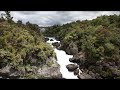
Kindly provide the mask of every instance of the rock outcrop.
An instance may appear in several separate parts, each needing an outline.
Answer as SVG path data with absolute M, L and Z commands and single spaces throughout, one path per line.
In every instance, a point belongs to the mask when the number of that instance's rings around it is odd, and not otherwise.
M 67 71 L 71 71 L 72 72 L 78 68 L 78 65 L 73 64 L 70 64 L 66 65 L 66 68 L 69 70 Z
M 92 78 L 89 74 L 85 73 L 82 73 L 76 77 L 80 78 L 78 79 L 92 79 Z
M 53 45 L 53 46 L 57 48 L 60 47 L 60 43 L 59 42 L 55 42 L 51 44 Z
M 69 46 L 66 47 L 68 48 L 65 48 L 66 53 L 70 55 L 74 55 L 78 53 L 78 49 L 76 45 L 76 43 L 75 45 L 72 41 L 69 45 Z
M 79 53 L 73 56 L 73 58 L 70 58 L 69 61 L 75 63 L 84 63 L 85 61 L 85 54 L 82 52 Z
M 54 58 L 50 58 L 52 59 L 47 60 L 47 64 L 50 63 L 51 63 L 51 65 L 47 65 L 41 66 L 43 67 L 39 69 L 38 72 L 39 75 L 44 78 L 49 78 L 54 79 L 52 78 L 58 79 L 62 79 L 62 75 L 60 71 L 60 66 L 59 65 Z
M 77 70 L 74 70 L 74 75 L 78 75 L 79 73 L 79 69 L 75 69 Z
M 45 37 L 44 40 L 45 42 L 49 40 L 49 38 Z
M 30 66 L 23 67 L 19 67 L 19 69 L 10 68 L 12 67 L 7 65 L 6 67 L 0 69 L 0 77 L 6 79 L 26 79 L 24 78 L 29 79 L 50 79 L 48 78 L 54 79 L 52 78 L 58 79 L 62 79 L 62 75 L 60 71 L 60 67 L 58 63 L 57 63 L 55 58 L 51 57 L 46 61 L 46 65 L 42 65 L 41 67 L 35 66 L 30 67 Z

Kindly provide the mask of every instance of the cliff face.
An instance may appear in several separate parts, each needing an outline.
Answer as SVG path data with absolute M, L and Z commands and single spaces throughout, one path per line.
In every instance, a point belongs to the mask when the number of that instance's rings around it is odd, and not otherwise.
M 15 23 L 8 23 L 7 21 L 3 21 L 1 22 L 0 23 L 0 77 L 3 78 L 12 78 L 19 79 L 17 78 L 28 79 L 32 79 L 45 78 L 41 76 L 43 75 L 44 76 L 40 71 L 45 64 L 47 66 L 45 67 L 51 70 L 50 72 L 54 72 L 57 71 L 57 73 L 55 73 L 55 75 L 60 74 L 58 64 L 57 66 L 56 59 L 54 59 L 55 55 L 54 50 L 42 40 L 43 37 L 41 36 L 36 32 L 30 28 L 25 25 L 20 26 Z M 50 69 L 52 68 L 56 68 L 54 70 Z M 48 71 L 48 75 L 50 74 Z M 52 77 L 52 74 L 51 76 L 49 77 Z M 55 64 L 56 66 L 53 65 Z M 54 73 L 53 75 L 54 76 Z
M 38 75 L 39 73 L 41 77 L 48 78 L 53 79 L 51 78 L 58 79 L 62 78 L 62 75 L 60 71 L 60 66 L 57 62 L 55 58 L 51 57 L 46 61 L 46 65 L 43 65 L 42 68 L 41 67 L 38 71 Z

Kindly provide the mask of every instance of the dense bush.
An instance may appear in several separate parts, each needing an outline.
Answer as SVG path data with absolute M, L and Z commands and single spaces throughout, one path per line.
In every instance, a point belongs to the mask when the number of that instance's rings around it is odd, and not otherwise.
M 84 68 L 86 64 L 87 65 L 86 69 L 87 68 L 90 66 L 94 67 L 94 69 L 97 67 L 96 64 L 98 61 L 107 63 L 109 62 L 113 62 L 117 63 L 114 65 L 118 66 L 117 68 L 118 72 L 120 68 L 118 68 L 120 65 L 118 64 L 117 64 L 120 59 L 120 14 L 119 16 L 115 15 L 112 15 L 108 16 L 100 16 L 95 19 L 91 20 L 78 21 L 67 24 L 60 26 L 54 27 L 49 28 L 49 31 L 46 31 L 45 34 L 53 34 L 53 36 L 58 36 L 61 41 L 62 45 L 62 50 L 63 48 L 66 52 L 69 50 L 65 49 L 69 47 L 71 42 L 72 42 L 77 45 L 78 51 L 79 52 L 85 52 L 86 61 L 84 65 Z M 113 71 L 112 73 L 111 70 L 103 68 L 103 71 L 101 75 L 105 74 L 104 78 L 105 77 L 109 77 L 109 75 L 113 75 Z M 96 69 L 95 71 L 98 72 Z M 91 69 L 92 70 L 94 71 L 95 70 Z
M 37 66 L 39 67 L 44 64 L 46 64 L 46 60 L 50 58 L 48 57 L 52 57 L 54 56 L 54 52 L 53 49 L 42 40 L 43 36 L 38 33 L 35 28 L 32 28 L 26 25 L 23 25 L 21 21 L 20 21 L 17 23 L 10 23 L 5 20 L 5 21 L 0 22 L 0 68 L 3 68 L 10 65 L 11 69 L 15 69 L 15 71 L 25 70 L 26 73 L 22 74 L 20 74 L 20 77 L 25 77 L 32 74 L 30 73 L 32 72 L 27 72 L 26 66 L 27 67 L 32 70 L 34 70 L 33 66 Z M 33 75 L 35 76 L 36 75 L 33 71 Z M 30 77 L 34 78 L 32 76 Z

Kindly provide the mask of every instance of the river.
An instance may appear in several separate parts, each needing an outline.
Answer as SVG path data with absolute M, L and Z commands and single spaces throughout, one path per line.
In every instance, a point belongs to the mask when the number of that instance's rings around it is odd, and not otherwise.
M 74 55 L 70 55 L 66 54 L 66 52 L 62 50 L 59 50 L 52 46 L 52 45 L 52 43 L 57 42 L 61 43 L 59 42 L 61 41 L 57 41 L 54 37 L 47 37 L 50 39 L 46 42 L 49 43 L 51 46 L 52 47 L 53 47 L 57 57 L 57 62 L 60 66 L 60 71 L 62 74 L 63 78 L 68 79 L 78 79 L 76 75 L 75 76 L 73 72 L 69 72 L 66 67 L 66 65 L 70 64 L 74 64 L 71 62 L 69 62 L 69 58 L 72 58 L 73 56 Z M 51 38 L 53 41 L 50 41 Z

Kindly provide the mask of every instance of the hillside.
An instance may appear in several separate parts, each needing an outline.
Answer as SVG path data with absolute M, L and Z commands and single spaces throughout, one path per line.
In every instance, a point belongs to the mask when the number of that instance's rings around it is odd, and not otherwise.
M 63 26 L 55 25 L 53 26 L 48 29 L 44 34 L 44 35 L 49 36 L 53 36 L 60 40 L 62 44 L 61 49 L 65 50 L 68 54 L 72 54 L 75 56 L 69 60 L 72 62 L 77 63 L 80 67 L 80 68 L 85 74 L 89 74 L 92 78 L 102 79 L 100 78 L 109 79 L 113 79 L 120 78 L 120 14 L 119 16 L 115 15 L 111 15 L 109 16 L 100 16 L 95 19 L 91 20 L 78 21 L 62 25 Z
M 37 32 L 34 28 L 30 27 L 30 23 L 29 23 L 26 25 L 21 24 L 20 20 L 19 23 L 11 22 L 6 21 L 8 20 L 4 20 L 0 19 L 0 77 L 3 78 L 13 78 L 17 79 L 18 78 L 27 79 L 31 79 L 46 78 L 45 75 L 40 75 L 42 74 L 38 72 L 42 67 L 51 68 L 57 67 L 56 71 L 59 71 L 59 65 L 56 64 L 55 54 L 53 50 L 49 45 L 44 42 L 43 37 L 42 35 Z M 50 78 L 52 78 L 51 76 L 47 77 Z M 60 72 L 57 73 L 60 74 Z M 50 73 L 48 74 L 50 75 Z M 57 77 L 56 75 L 55 77 Z M 56 65 L 58 66 L 55 66 Z M 54 75 L 53 77 L 54 78 Z

